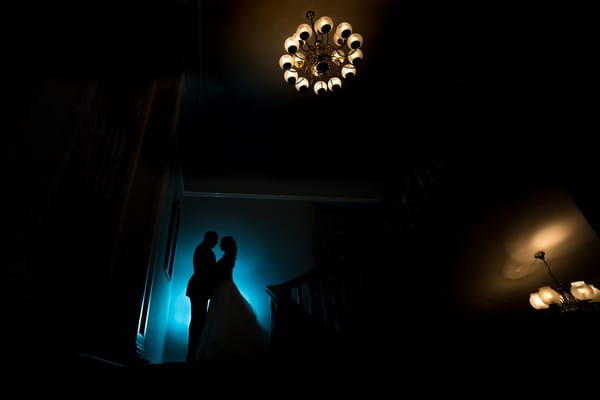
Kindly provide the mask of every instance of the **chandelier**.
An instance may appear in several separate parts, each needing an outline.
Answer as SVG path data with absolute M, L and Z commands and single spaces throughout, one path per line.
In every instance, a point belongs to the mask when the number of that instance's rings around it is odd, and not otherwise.
M 576 281 L 571 283 L 570 288 L 568 288 L 557 279 L 552 272 L 545 258 L 545 252 L 541 251 L 534 255 L 534 258 L 542 261 L 546 267 L 549 274 L 553 282 L 551 285 L 540 287 L 537 292 L 531 293 L 529 299 L 531 306 L 537 310 L 546 309 L 552 307 L 557 308 L 562 312 L 583 311 L 598 310 L 590 303 L 596 303 L 600 302 L 600 291 L 593 285 L 588 284 L 583 281 Z
M 284 72 L 284 80 L 288 83 L 294 85 L 299 92 L 305 91 L 311 86 L 317 95 L 322 95 L 328 91 L 334 92 L 342 88 L 342 79 L 352 79 L 356 74 L 356 69 L 363 60 L 363 53 L 361 49 L 363 42 L 363 37 L 357 33 L 353 33 L 351 24 L 347 22 L 341 22 L 332 33 L 334 24 L 332 19 L 326 15 L 315 20 L 315 11 L 307 11 L 306 16 L 310 23 L 303 23 L 298 26 L 295 33 L 288 37 L 284 43 L 285 54 L 280 57 L 279 65 Z

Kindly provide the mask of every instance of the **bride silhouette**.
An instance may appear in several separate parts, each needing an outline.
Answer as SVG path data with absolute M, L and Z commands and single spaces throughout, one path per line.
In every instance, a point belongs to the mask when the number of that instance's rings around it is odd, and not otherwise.
M 256 360 L 265 355 L 269 344 L 268 334 L 261 327 L 251 306 L 242 295 L 233 281 L 232 277 L 237 255 L 237 246 L 233 236 L 226 236 L 221 239 L 220 247 L 224 254 L 217 262 L 215 271 L 217 283 L 209 304 L 206 320 L 197 348 L 196 361 L 200 362 L 209 361 Z

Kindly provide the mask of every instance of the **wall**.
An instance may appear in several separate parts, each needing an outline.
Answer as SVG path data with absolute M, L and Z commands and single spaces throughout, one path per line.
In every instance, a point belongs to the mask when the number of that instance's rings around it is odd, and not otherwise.
M 152 236 L 150 240 L 150 251 L 145 256 L 146 280 L 140 307 L 136 310 L 137 336 L 137 355 L 153 364 L 162 361 L 169 317 L 169 303 L 162 299 L 169 298 L 171 289 L 170 256 L 173 251 L 177 228 L 177 218 L 174 214 L 183 196 L 183 185 L 179 163 L 176 156 L 177 146 L 174 132 L 178 120 L 180 99 L 180 81 L 163 80 L 157 87 L 161 95 L 156 98 L 153 105 L 154 113 L 147 130 L 145 151 L 137 169 L 137 178 L 135 187 L 139 190 L 135 208 L 143 208 L 141 204 L 147 204 L 153 211 L 152 216 L 144 219 L 147 224 L 136 224 L 148 230 Z M 155 192 L 148 194 L 146 190 L 155 186 Z M 140 212 L 136 209 L 131 209 L 130 214 Z
M 313 207 L 309 202 L 285 200 L 208 198 L 185 196 L 182 207 L 182 220 L 176 254 L 170 302 L 170 316 L 164 362 L 184 361 L 186 352 L 189 318 L 189 301 L 185 294 L 185 288 L 193 270 L 192 261 L 193 252 L 206 230 L 215 230 L 222 236 L 231 235 L 236 238 L 238 245 L 238 255 L 237 264 L 234 270 L 234 280 L 242 293 L 252 305 L 261 324 L 266 330 L 270 330 L 270 307 L 269 298 L 265 291 L 267 285 L 281 283 L 310 270 L 313 265 L 314 244 Z M 218 258 L 222 254 L 217 245 L 215 252 Z
M 22 349 L 20 358 L 50 359 L 69 364 L 84 362 L 90 355 L 122 363 L 138 362 L 135 345 L 136 329 L 152 238 L 160 183 L 169 153 L 165 150 L 171 141 L 173 114 L 157 107 L 161 104 L 173 110 L 178 79 L 122 81 L 102 80 L 64 80 L 48 78 L 32 96 L 28 108 L 7 139 L 6 178 L 8 193 L 5 210 L 18 218 L 5 219 L 1 214 L 3 235 L 16 238 L 6 251 L 16 255 L 14 277 L 22 289 L 13 295 L 20 299 L 21 314 L 33 322 L 14 335 L 15 343 L 27 342 L 31 344 L 10 347 Z M 53 326 L 44 333 L 53 346 L 42 346 L 27 337 L 38 334 L 43 326 Z M 8 320 L 23 318 L 16 314 Z
M 176 232 L 177 222 L 171 211 L 176 202 L 180 202 L 182 195 L 181 177 L 177 168 L 171 171 L 164 183 L 163 191 L 159 207 L 161 212 L 156 222 L 153 250 L 151 254 L 138 331 L 138 348 L 142 348 L 144 358 L 152 363 L 159 363 L 163 358 L 170 313 L 169 302 L 161 300 L 170 298 L 172 277 L 168 272 L 170 254 L 173 248 L 169 239 L 169 232 L 172 231 L 172 235 Z M 177 238 L 171 235 L 171 241 Z

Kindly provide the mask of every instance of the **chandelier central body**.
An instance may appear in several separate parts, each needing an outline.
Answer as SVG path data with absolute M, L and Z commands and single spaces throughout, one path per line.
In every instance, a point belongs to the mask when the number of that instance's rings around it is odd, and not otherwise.
M 333 92 L 339 90 L 342 86 L 342 79 L 352 79 L 356 74 L 356 70 L 363 58 L 362 45 L 364 40 L 360 34 L 352 32 L 352 26 L 347 22 L 340 23 L 332 33 L 333 25 L 332 18 L 325 16 L 321 17 L 316 20 L 314 11 L 308 11 L 306 17 L 310 23 L 303 23 L 298 26 L 295 33 L 286 39 L 284 43 L 285 54 L 280 57 L 279 64 L 284 73 L 284 80 L 288 83 L 294 85 L 298 91 L 304 91 L 312 86 L 315 93 L 320 95 L 329 91 Z

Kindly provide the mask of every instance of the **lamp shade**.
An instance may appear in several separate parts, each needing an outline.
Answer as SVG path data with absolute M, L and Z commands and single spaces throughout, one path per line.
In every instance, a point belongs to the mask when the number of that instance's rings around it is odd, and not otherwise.
M 318 18 L 315 24 L 315 28 L 317 32 L 321 34 L 330 32 L 333 26 L 333 21 L 330 17 L 326 16 L 325 16 Z
M 279 65 L 282 70 L 286 70 L 291 68 L 294 64 L 294 57 L 288 54 L 285 54 L 280 57 L 279 61 Z
M 340 78 L 336 77 L 331 77 L 328 82 L 328 86 L 329 90 L 333 92 L 339 90 L 342 86 L 342 81 Z
M 356 72 L 356 68 L 351 64 L 347 64 L 342 68 L 341 73 L 343 78 L 352 78 L 355 76 Z
M 529 299 L 531 306 L 537 310 L 550 308 L 548 304 L 544 303 L 540 297 L 538 292 L 536 292 L 530 294 L 530 298 Z
M 589 285 L 592 289 L 594 294 L 592 299 L 591 301 L 592 303 L 599 302 L 600 302 L 600 290 L 598 289 L 593 285 Z
M 303 77 L 300 77 L 297 81 L 295 85 L 296 89 L 300 92 L 307 90 L 309 86 L 309 83 L 307 79 Z
M 297 79 L 298 79 L 298 72 L 292 69 L 287 69 L 289 70 L 285 70 L 284 75 L 284 80 L 289 83 L 291 84 L 295 84 Z
M 333 36 L 333 43 L 334 43 L 339 46 L 341 46 L 345 43 L 345 39 L 340 35 L 336 32 Z
M 301 49 L 304 45 L 306 41 L 305 41 L 302 39 L 300 37 L 297 31 L 292 37 L 294 40 L 298 41 L 299 45 L 298 49 Z
M 560 294 L 553 289 L 549 286 L 545 286 L 539 288 L 538 292 L 541 299 L 545 304 L 554 304 L 559 302 L 561 297 Z
M 300 48 L 300 43 L 298 39 L 294 37 L 289 37 L 285 40 L 284 44 L 284 48 L 288 53 L 293 54 Z
M 571 283 L 571 290 L 570 288 L 571 293 L 576 299 L 581 300 L 591 300 L 594 296 L 594 292 L 592 287 L 583 281 L 576 281 Z
M 319 95 L 326 93 L 327 89 L 327 84 L 323 81 L 319 80 L 321 81 L 317 81 L 314 85 L 314 92 Z
M 354 66 L 359 66 L 362 61 L 363 57 L 363 52 L 359 49 L 357 49 L 353 51 L 348 55 L 348 59 Z
M 348 47 L 352 49 L 357 49 L 361 47 L 363 43 L 363 36 L 357 33 L 354 33 L 348 37 L 347 42 Z
M 296 32 L 299 38 L 306 41 L 307 40 L 311 37 L 313 32 L 311 27 L 308 23 L 303 23 L 298 26 Z
M 340 35 L 344 39 L 349 37 L 352 33 L 352 27 L 350 23 L 346 22 L 342 22 L 337 26 L 336 30 L 336 34 Z

